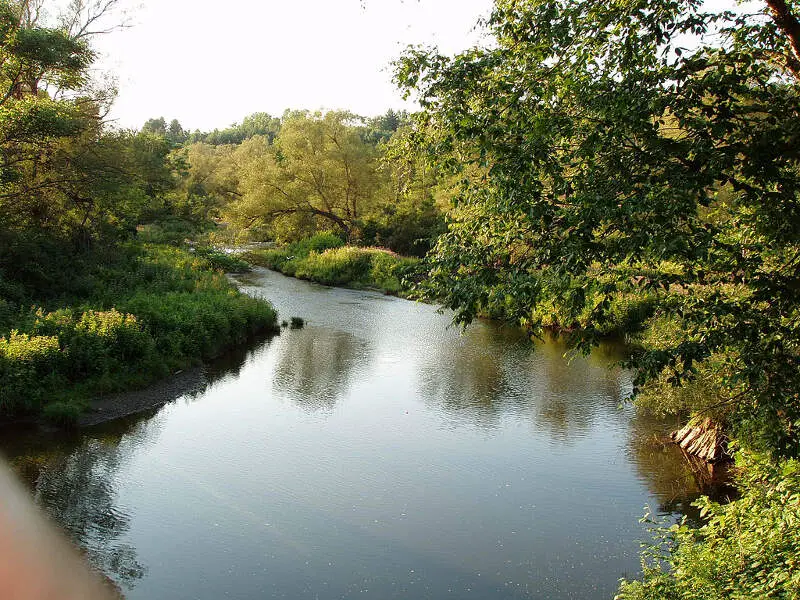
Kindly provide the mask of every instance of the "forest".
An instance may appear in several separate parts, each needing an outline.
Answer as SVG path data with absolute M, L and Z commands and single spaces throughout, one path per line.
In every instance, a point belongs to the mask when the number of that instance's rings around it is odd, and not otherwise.
M 514 323 L 534 339 L 555 331 L 578 353 L 588 353 L 606 338 L 622 339 L 629 351 L 623 365 L 637 374 L 631 401 L 640 412 L 711 422 L 726 436 L 726 452 L 735 458 L 738 498 L 726 502 L 700 501 L 705 524 L 652 522 L 653 542 L 642 551 L 642 577 L 621 582 L 619 599 L 800 598 L 800 180 L 800 6 L 793 0 L 767 0 L 727 11 L 711 11 L 699 0 L 496 0 L 487 25 L 492 43 L 449 56 L 427 48 L 410 48 L 395 61 L 397 87 L 422 107 L 415 113 L 391 110 L 372 118 L 341 111 L 289 110 L 278 116 L 257 112 L 222 130 L 185 132 L 178 118 L 155 116 L 136 130 L 115 129 L 105 119 L 114 92 L 91 81 L 93 22 L 104 5 L 78 2 L 59 22 L 42 22 L 33 4 L 20 0 L 0 1 L 0 419 L 44 418 L 65 425 L 75 422 L 91 396 L 136 387 L 222 353 L 257 334 L 277 330 L 276 314 L 268 303 L 239 294 L 223 273 L 261 265 L 325 284 L 378 289 L 443 305 L 465 326 L 478 317 Z M 238 245 L 250 248 L 241 259 L 220 250 Z

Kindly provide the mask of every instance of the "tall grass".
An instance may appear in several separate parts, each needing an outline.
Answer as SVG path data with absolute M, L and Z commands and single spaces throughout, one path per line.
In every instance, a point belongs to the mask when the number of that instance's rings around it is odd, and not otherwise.
M 230 284 L 222 272 L 214 269 L 214 256 L 204 257 L 175 247 L 155 245 L 130 245 L 108 255 L 100 254 L 76 263 L 73 275 L 75 284 L 33 306 L 0 298 L 0 415 L 11 417 L 42 412 L 62 421 L 77 417 L 82 405 L 91 395 L 141 386 L 170 372 L 213 357 L 260 331 L 277 329 L 276 312 L 267 302 L 242 295 Z
M 408 286 L 404 283 L 407 277 L 412 274 L 419 263 L 419 259 L 403 257 L 382 249 L 346 246 L 337 238 L 328 234 L 319 234 L 313 237 L 280 249 L 257 250 L 246 253 L 243 257 L 252 263 L 282 272 L 288 275 L 317 282 L 325 285 L 340 286 L 362 289 L 377 289 L 391 294 L 402 295 L 410 291 Z

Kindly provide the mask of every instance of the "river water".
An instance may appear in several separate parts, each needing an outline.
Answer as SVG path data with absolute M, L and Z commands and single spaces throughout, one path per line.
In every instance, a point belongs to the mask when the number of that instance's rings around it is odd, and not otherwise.
M 242 281 L 242 290 L 272 300 L 282 319 L 303 316 L 307 326 L 258 343 L 209 366 L 206 387 L 184 394 L 160 409 L 64 437 L 51 435 L 3 436 L 0 446 L 41 505 L 83 548 L 91 560 L 132 599 L 343 598 L 610 599 L 621 576 L 637 574 L 639 542 L 648 536 L 640 520 L 646 505 L 666 518 L 677 514 L 698 494 L 691 474 L 674 449 L 658 442 L 655 435 L 668 426 L 640 418 L 623 402 L 631 388 L 629 373 L 610 367 L 616 356 L 608 350 L 567 361 L 557 341 L 533 344 L 517 330 L 480 322 L 461 332 L 433 307 L 375 293 L 326 288 L 259 269 Z

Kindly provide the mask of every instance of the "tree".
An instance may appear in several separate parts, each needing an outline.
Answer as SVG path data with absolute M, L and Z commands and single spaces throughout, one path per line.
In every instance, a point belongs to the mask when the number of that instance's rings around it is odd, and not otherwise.
M 440 241 L 431 264 L 431 289 L 465 323 L 481 312 L 498 312 L 525 323 L 535 334 L 546 320 L 571 333 L 572 342 L 584 349 L 591 347 L 616 319 L 615 300 L 622 295 L 655 294 L 660 315 L 679 322 L 678 335 L 632 359 L 638 386 L 659 377 L 680 386 L 715 359 L 723 366 L 713 371 L 727 415 L 745 441 L 791 455 L 800 453 L 800 315 L 796 293 L 800 286 L 800 132 L 798 87 L 800 28 L 796 3 L 770 0 L 753 14 L 705 11 L 701 0 L 498 0 L 488 24 L 495 43 L 450 57 L 411 48 L 397 64 L 397 81 L 424 106 L 415 126 L 423 146 L 444 172 L 461 179 L 448 232 Z
M 167 133 L 167 124 L 164 117 L 157 118 L 152 118 L 147 120 L 143 126 L 141 132 L 152 134 L 159 136 L 166 137 Z
M 165 137 L 174 145 L 181 145 L 187 140 L 188 136 L 177 119 L 173 119 L 170 123 L 166 131 Z
M 92 170 L 98 163 L 87 158 L 97 153 L 89 147 L 101 137 L 103 115 L 111 93 L 107 90 L 97 90 L 89 78 L 89 68 L 95 56 L 88 42 L 94 34 L 107 29 L 101 23 L 115 9 L 116 0 L 94 1 L 73 0 L 56 20 L 55 26 L 45 21 L 42 2 L 33 0 L 1 0 L 0 5 L 0 179 L 0 234 L 12 231 L 45 231 L 82 237 L 81 231 L 88 222 L 87 210 L 95 203 L 88 191 L 94 188 L 110 174 L 108 169 Z
M 238 165 L 239 197 L 228 209 L 229 216 L 245 230 L 257 225 L 269 225 L 281 219 L 303 217 L 323 222 L 326 227 L 338 227 L 346 238 L 350 238 L 359 219 L 372 202 L 380 187 L 377 150 L 361 140 L 357 126 L 358 118 L 348 112 L 332 112 L 324 113 L 290 112 L 284 117 L 280 131 L 273 146 L 264 136 L 256 136 L 244 142 L 234 153 L 233 160 Z
M 271 144 L 274 140 L 280 128 L 280 119 L 263 112 L 258 112 L 245 117 L 241 124 L 235 123 L 226 129 L 220 130 L 216 129 L 208 133 L 202 133 L 196 130 L 189 138 L 189 142 L 202 142 L 213 145 L 239 144 L 257 135 L 265 136 Z
M 177 165 L 180 176 L 180 184 L 172 199 L 173 206 L 178 212 L 190 217 L 205 221 L 216 215 L 219 209 L 229 203 L 239 199 L 237 167 L 233 160 L 234 147 L 229 145 L 216 146 L 199 142 L 195 142 L 175 151 L 172 156 L 173 164 Z

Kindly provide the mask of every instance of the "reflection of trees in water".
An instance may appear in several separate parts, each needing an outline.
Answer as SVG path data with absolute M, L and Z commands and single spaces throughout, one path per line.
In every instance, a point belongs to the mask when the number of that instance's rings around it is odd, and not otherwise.
M 526 387 L 532 398 L 532 408 L 537 425 L 546 428 L 552 439 L 567 443 L 588 431 L 596 421 L 602 418 L 612 421 L 620 421 L 619 407 L 624 399 L 628 378 L 620 369 L 613 366 L 615 361 L 602 351 L 588 357 L 579 355 L 566 357 L 567 348 L 561 341 L 552 339 L 537 346 L 527 366 L 521 371 L 526 379 Z
M 270 344 L 277 334 L 272 333 L 258 334 L 249 342 L 233 348 L 224 354 L 208 362 L 206 366 L 206 374 L 209 385 L 230 377 L 237 377 L 246 363 L 260 352 L 263 347 Z
M 24 481 L 31 487 L 34 499 L 84 552 L 93 565 L 120 585 L 130 588 L 145 574 L 145 567 L 139 563 L 135 547 L 120 540 L 128 532 L 130 516 L 116 505 L 118 473 L 125 459 L 127 448 L 140 445 L 154 432 L 145 420 L 136 425 L 128 432 L 124 430 L 131 427 L 130 422 L 111 425 L 101 434 L 81 439 L 63 440 L 54 446 L 51 439 L 46 450 L 28 448 L 26 453 L 11 459 L 11 464 Z
M 2 447 L 16 473 L 31 490 L 36 501 L 85 553 L 95 567 L 123 586 L 131 588 L 146 570 L 139 562 L 135 548 L 121 540 L 128 531 L 130 515 L 116 506 L 117 475 L 130 448 L 140 447 L 158 433 L 160 406 L 139 414 L 117 420 L 92 429 L 90 435 L 66 434 L 40 436 L 33 432 L 3 433 Z M 189 402 L 201 396 L 207 387 L 230 375 L 237 376 L 244 364 L 270 337 L 263 337 L 248 345 L 236 348 L 208 365 L 205 382 L 198 387 L 195 379 L 187 379 L 185 383 L 167 380 L 158 384 L 164 386 L 163 397 L 168 403 L 180 397 Z M 153 387 L 143 392 L 151 394 Z
M 145 567 L 139 563 L 136 549 L 121 540 L 129 529 L 130 516 L 116 505 L 116 489 L 119 471 L 130 448 L 140 447 L 159 433 L 158 407 L 136 415 L 116 420 L 92 429 L 90 434 L 65 433 L 41 436 L 34 431 L 19 431 L 3 432 L 2 447 L 16 473 L 32 492 L 35 500 L 86 554 L 92 564 L 122 586 L 132 588 L 145 572 Z M 236 376 L 249 358 L 268 341 L 270 337 L 263 337 L 248 345 L 237 348 L 208 365 L 205 382 L 198 387 L 196 379 L 187 379 L 185 383 L 167 380 L 162 382 L 164 398 L 168 403 L 180 397 L 189 402 L 201 396 L 207 387 L 230 375 Z
M 592 358 L 578 357 L 571 361 L 562 358 L 566 348 L 555 341 L 533 345 L 521 331 L 480 322 L 471 328 L 454 344 L 449 340 L 435 348 L 420 367 L 420 394 L 429 403 L 439 406 L 456 417 L 484 426 L 492 426 L 504 412 L 527 414 L 536 425 L 545 428 L 555 440 L 566 442 L 590 428 L 599 411 L 615 411 L 623 398 L 627 379 L 619 369 L 609 369 L 610 359 L 602 355 Z
M 281 347 L 274 375 L 273 384 L 276 390 L 289 393 L 290 397 L 300 405 L 310 410 L 331 409 L 347 390 L 355 367 L 364 367 L 369 355 L 366 343 L 347 332 L 320 327 L 308 326 L 302 329 L 291 331 L 287 336 L 287 342 Z
M 638 411 L 631 421 L 629 448 L 629 454 L 636 467 L 639 477 L 646 481 L 648 488 L 658 499 L 658 512 L 663 515 L 679 513 L 686 515 L 697 524 L 701 522 L 698 508 L 690 505 L 702 495 L 708 495 L 717 500 L 723 500 L 734 491 L 728 485 L 724 466 L 712 467 L 703 463 L 693 465 L 677 446 L 668 439 L 668 432 L 679 427 L 678 420 L 663 422 Z
M 527 345 L 527 339 L 516 330 L 491 326 L 480 323 L 471 327 L 458 339 L 445 338 L 423 358 L 423 363 L 416 368 L 419 373 L 419 393 L 426 403 L 440 407 L 453 417 L 479 426 L 490 427 L 495 425 L 502 409 L 506 409 L 517 399 L 509 391 L 509 384 L 512 377 L 507 362 L 521 343 Z

